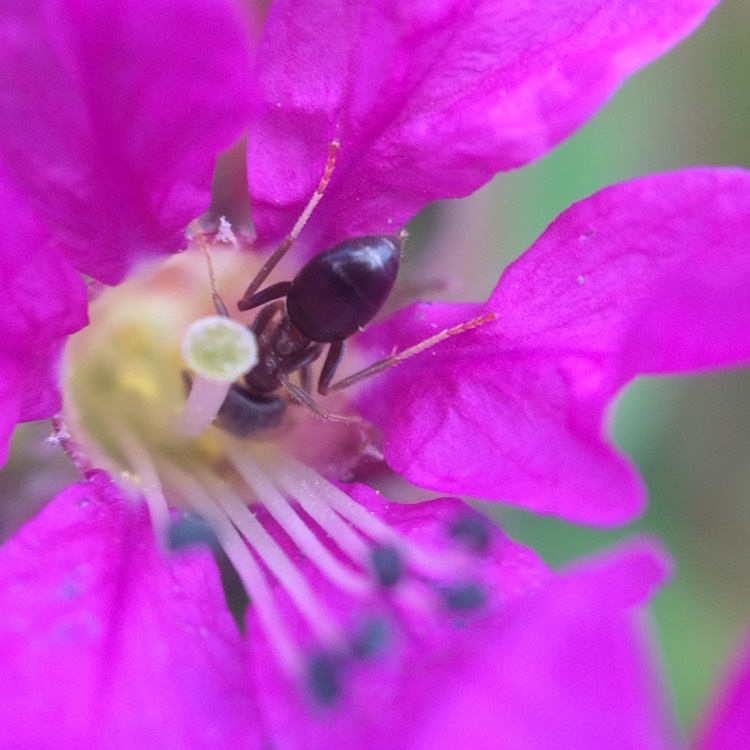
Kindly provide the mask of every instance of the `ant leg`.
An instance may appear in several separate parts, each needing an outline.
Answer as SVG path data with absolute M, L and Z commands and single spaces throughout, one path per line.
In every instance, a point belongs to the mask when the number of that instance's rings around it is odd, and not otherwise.
M 290 374 L 302 368 L 307 366 L 318 358 L 323 351 L 324 345 L 317 343 L 303 350 L 287 360 L 284 364 L 283 371 L 286 374 Z
M 308 364 L 302 367 L 301 367 L 299 371 L 300 375 L 300 386 L 308 395 L 311 391 L 312 383 L 312 373 L 311 366 Z
M 324 395 L 330 392 L 343 390 L 387 369 L 406 359 L 422 352 L 451 337 L 480 326 L 497 318 L 496 313 L 488 313 L 468 321 L 444 330 L 400 352 L 385 358 L 350 376 L 332 385 L 325 385 L 322 381 L 319 385 L 319 392 Z
M 290 381 L 287 375 L 281 374 L 279 379 L 282 386 L 296 403 L 308 409 L 324 420 L 338 422 L 362 425 L 362 418 L 355 416 L 351 416 L 339 415 L 328 412 L 313 399 L 312 396 L 300 387 Z
M 246 303 L 241 309 L 242 311 L 253 309 L 273 300 L 285 297 L 288 293 L 292 284 L 290 280 L 273 284 L 258 292 L 248 299 Z
M 282 313 L 284 309 L 284 301 L 279 301 L 268 305 L 259 311 L 253 322 L 248 326 L 251 331 L 256 337 L 260 337 L 267 327 L 275 315 Z
M 337 369 L 343 358 L 345 351 L 346 343 L 343 341 L 332 342 L 320 373 L 318 385 L 318 392 L 322 395 L 326 395 L 331 389 L 331 383 Z
M 215 309 L 218 315 L 223 317 L 230 318 L 229 313 L 227 308 L 225 304 L 222 299 L 216 291 L 212 295 L 213 300 Z
M 324 172 L 319 184 L 310 200 L 287 237 L 272 254 L 249 285 L 238 305 L 239 311 L 249 309 L 248 304 L 255 293 L 292 245 L 306 224 L 323 195 L 326 189 L 335 166 L 337 152 L 340 147 L 340 142 L 335 138 L 330 144 L 328 156 Z

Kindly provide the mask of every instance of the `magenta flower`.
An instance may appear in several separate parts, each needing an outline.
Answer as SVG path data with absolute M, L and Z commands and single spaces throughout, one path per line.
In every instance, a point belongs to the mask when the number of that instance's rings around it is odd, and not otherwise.
M 57 434 L 89 480 L 68 490 L 0 550 L 5 734 L 15 746 L 190 747 L 307 747 L 321 745 L 436 747 L 460 744 L 544 747 L 563 734 L 577 747 L 606 747 L 626 737 L 630 747 L 662 747 L 670 740 L 633 613 L 664 574 L 658 553 L 642 546 L 558 577 L 452 499 L 414 506 L 386 505 L 370 489 L 340 482 L 379 456 L 371 436 L 338 424 L 323 426 L 305 411 L 286 402 L 282 430 L 245 442 L 213 426 L 193 441 L 174 429 L 184 396 L 178 343 L 187 323 L 207 313 L 209 296 L 202 256 L 187 252 L 145 272 L 135 262 L 178 249 L 185 226 L 207 207 L 209 171 L 215 155 L 248 129 L 249 182 L 258 237 L 267 241 L 288 231 L 319 178 L 329 141 L 342 141 L 333 180 L 302 236 L 297 257 L 350 234 L 394 231 L 431 199 L 464 195 L 494 174 L 538 156 L 585 120 L 627 74 L 673 44 L 698 23 L 713 2 L 578 2 L 561 11 L 559 3 L 494 2 L 423 5 L 276 3 L 270 9 L 251 81 L 249 30 L 232 4 L 183 0 L 103 4 L 69 0 L 9 7 L 0 19 L 2 194 L 5 238 L 2 388 L 4 442 L 16 421 L 51 415 L 60 405 L 57 385 L 64 380 L 64 413 L 75 435 Z M 405 346 L 426 331 L 488 309 L 500 317 L 383 376 L 361 397 L 361 411 L 384 430 L 387 463 L 421 485 L 486 495 L 593 522 L 621 521 L 638 506 L 638 480 L 599 435 L 603 410 L 618 388 L 637 373 L 736 364 L 748 355 L 745 256 L 736 238 L 748 225 L 748 175 L 709 170 L 674 174 L 612 188 L 571 209 L 508 274 L 486 306 L 413 308 L 371 332 L 374 345 Z M 65 337 L 86 322 L 83 290 L 75 270 L 120 288 L 105 291 L 91 307 L 92 325 L 68 344 L 61 374 L 58 356 Z M 247 283 L 252 256 L 215 249 L 220 284 Z M 231 563 L 250 600 L 240 634 L 241 601 L 229 598 L 207 546 Z M 171 556 L 166 548 L 190 531 L 201 545 Z M 122 496 L 145 497 L 151 524 L 142 506 Z M 721 314 L 730 293 L 735 317 Z

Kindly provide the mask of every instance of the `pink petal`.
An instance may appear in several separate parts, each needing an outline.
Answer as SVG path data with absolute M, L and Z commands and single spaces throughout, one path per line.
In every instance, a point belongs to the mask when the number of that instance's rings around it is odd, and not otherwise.
M 7 459 L 11 436 L 19 419 L 22 395 L 18 386 L 19 380 L 18 367 L 14 357 L 8 357 L 3 353 L 0 357 L 0 467 L 4 465 Z
M 23 748 L 51 747 L 162 748 L 260 747 L 258 719 L 242 665 L 244 646 L 227 610 L 214 563 L 209 554 L 188 554 L 166 561 L 156 546 L 144 508 L 127 505 L 102 476 L 70 488 L 0 549 L 0 639 L 2 654 L 0 718 L 5 746 Z
M 0 402 L 3 419 L 13 423 L 49 417 L 60 409 L 59 372 L 60 350 L 66 336 L 83 327 L 87 321 L 85 288 L 80 278 L 65 255 L 51 247 L 46 233 L 13 189 L 0 175 L 0 215 L 7 218 L 0 228 L 0 283 L 4 300 L 0 308 L 0 354 L 3 364 L 0 370 L 3 395 Z M 5 445 L 5 439 L 0 436 L 0 445 Z
M 717 695 L 715 704 L 711 709 L 701 731 L 701 737 L 696 744 L 697 750 L 744 750 L 750 746 L 750 641 L 746 637 L 746 642 L 730 672 L 729 678 Z
M 28 1 L 6 5 L 0 16 L 0 88 L 3 92 L 0 126 L 0 154 L 9 174 L 24 192 L 26 199 L 79 270 L 108 283 L 118 282 L 137 259 L 179 248 L 186 224 L 207 208 L 213 157 L 240 135 L 248 120 L 250 107 L 248 31 L 235 5 L 227 0 L 114 0 L 104 3 L 87 0 Z
M 750 260 L 745 241 L 750 229 L 750 174 L 739 170 L 699 169 L 645 178 L 606 189 L 562 213 L 528 252 L 506 271 L 486 306 L 421 305 L 402 312 L 370 334 L 383 351 L 412 343 L 488 309 L 498 314 L 497 321 L 466 332 L 374 379 L 363 398 L 363 409 L 385 429 L 387 462 L 415 483 L 435 489 L 502 500 L 590 524 L 611 524 L 631 519 L 643 506 L 643 489 L 630 466 L 602 435 L 607 409 L 619 389 L 640 372 L 676 372 L 731 365 L 750 359 L 750 304 L 746 281 L 750 279 Z
M 600 560 L 587 561 L 586 565 L 566 575 L 514 615 L 501 637 L 488 635 L 482 656 L 465 662 L 444 685 L 434 681 L 432 710 L 414 747 L 440 749 L 461 746 L 487 750 L 498 747 L 541 749 L 562 746 L 580 748 L 634 748 L 657 750 L 679 747 L 664 701 L 661 682 L 637 610 L 632 610 L 664 576 L 663 555 L 647 546 L 634 545 Z
M 254 653 L 252 665 L 275 748 L 293 750 L 310 747 L 405 748 L 550 748 L 552 737 L 570 737 L 570 747 L 666 748 L 670 729 L 661 701 L 661 687 L 634 611 L 665 578 L 665 555 L 647 543 L 634 544 L 601 560 L 590 561 L 560 578 L 550 576 L 532 553 L 494 532 L 492 547 L 482 561 L 490 604 L 484 616 L 458 624 L 441 612 L 418 615 L 394 606 L 402 613 L 382 653 L 350 669 L 340 705 L 323 708 L 301 699 L 298 691 L 283 684 L 263 648 Z M 443 500 L 411 506 L 393 504 L 385 509 L 370 499 L 367 505 L 413 539 L 446 547 L 445 527 L 461 508 L 460 502 Z M 316 592 L 344 618 L 357 604 L 332 598 L 304 561 L 300 563 L 316 583 Z M 250 640 L 259 643 L 250 622 Z
M 332 712 L 311 704 L 278 670 L 251 607 L 248 611 L 248 653 L 227 613 L 213 562 L 200 552 L 167 559 L 155 546 L 143 508 L 126 505 L 103 475 L 95 475 L 90 482 L 71 487 L 0 550 L 0 588 L 4 699 L 0 706 L 5 742 L 14 747 L 64 747 L 271 747 L 280 750 L 313 747 L 405 748 L 438 747 L 549 747 L 550 737 L 569 736 L 577 747 L 606 747 L 616 736 L 632 748 L 666 747 L 668 731 L 659 710 L 659 684 L 650 668 L 633 612 L 665 577 L 664 556 L 645 542 L 583 565 L 559 578 L 550 575 L 535 555 L 490 529 L 490 548 L 474 553 L 490 597 L 486 614 L 473 621 L 457 622 L 445 613 L 414 611 L 395 601 L 380 611 L 400 614 L 398 637 L 353 672 L 342 706 Z M 413 506 L 387 505 L 362 487 L 354 494 L 371 510 L 422 546 L 447 549 L 450 522 L 469 511 L 460 502 L 445 500 Z M 330 589 L 305 558 L 298 559 L 319 597 L 339 616 L 350 616 L 358 605 Z M 287 623 L 294 629 L 297 617 L 291 607 Z
M 261 44 L 258 66 L 264 112 L 250 129 L 249 176 L 260 238 L 274 238 L 289 230 L 320 179 L 330 140 L 338 137 L 342 144 L 332 181 L 304 236 L 316 250 L 345 237 L 377 232 L 392 233 L 431 200 L 467 195 L 497 173 L 539 157 L 591 117 L 627 76 L 673 46 L 699 23 L 716 0 L 617 0 L 581 0 L 561 6 L 559 0 L 457 0 L 403 4 L 392 0 L 327 0 L 320 2 L 283 0 L 272 5 Z

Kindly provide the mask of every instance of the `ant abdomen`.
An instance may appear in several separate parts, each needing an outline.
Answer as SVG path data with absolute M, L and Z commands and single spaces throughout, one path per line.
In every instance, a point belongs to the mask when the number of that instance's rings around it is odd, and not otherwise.
M 292 322 L 304 335 L 317 342 L 326 343 L 345 340 L 370 322 L 381 309 L 392 291 L 399 268 L 402 240 L 399 236 L 365 236 L 346 240 L 322 252 L 307 262 L 292 281 L 286 297 L 287 314 Z

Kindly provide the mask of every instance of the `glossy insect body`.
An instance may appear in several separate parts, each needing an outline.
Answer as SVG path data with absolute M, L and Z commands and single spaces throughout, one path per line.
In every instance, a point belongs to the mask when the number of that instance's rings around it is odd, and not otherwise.
M 393 289 L 399 266 L 402 240 L 398 237 L 366 236 L 345 241 L 312 258 L 300 271 L 292 282 L 286 300 L 288 315 L 293 324 L 311 340 L 328 343 L 346 339 L 369 323 L 381 309 Z
M 309 365 L 320 357 L 328 344 L 329 350 L 317 384 L 318 393 L 325 394 L 330 390 L 333 377 L 343 356 L 346 339 L 369 323 L 381 309 L 392 291 L 398 272 L 402 242 L 402 236 L 366 236 L 345 241 L 319 254 L 306 263 L 292 281 L 273 284 L 241 300 L 238 306 L 244 311 L 263 306 L 250 327 L 259 339 L 259 362 L 244 376 L 242 385 L 235 385 L 219 413 L 222 426 L 234 434 L 246 436 L 280 424 L 284 413 L 284 399 L 276 393 L 281 387 L 288 391 L 293 399 L 325 417 L 331 417 L 309 395 L 310 382 Z M 301 372 L 301 385 L 291 382 L 289 375 Z
M 262 284 L 293 244 L 322 198 L 331 177 L 340 145 L 337 139 L 330 143 L 328 157 L 320 183 L 284 242 L 274 251 L 249 285 L 238 305 L 241 311 L 262 307 L 250 327 L 258 339 L 259 361 L 243 378 L 242 382 L 232 386 L 218 416 L 223 429 L 240 436 L 248 436 L 281 424 L 288 401 L 279 391 L 283 389 L 298 403 L 327 419 L 350 422 L 352 418 L 334 415 L 325 411 L 311 396 L 310 364 L 321 356 L 327 345 L 328 351 L 318 379 L 317 390 L 322 395 L 347 388 L 435 345 L 446 339 L 495 319 L 495 313 L 487 313 L 475 319 L 438 332 L 413 346 L 378 361 L 366 368 L 335 383 L 333 378 L 343 357 L 346 340 L 369 323 L 383 307 L 395 284 L 405 232 L 390 236 L 371 235 L 346 240 L 314 257 L 305 264 L 292 281 L 279 282 L 261 289 Z M 214 300 L 218 314 L 229 315 L 214 287 Z M 299 373 L 299 385 L 288 378 L 294 373 Z

